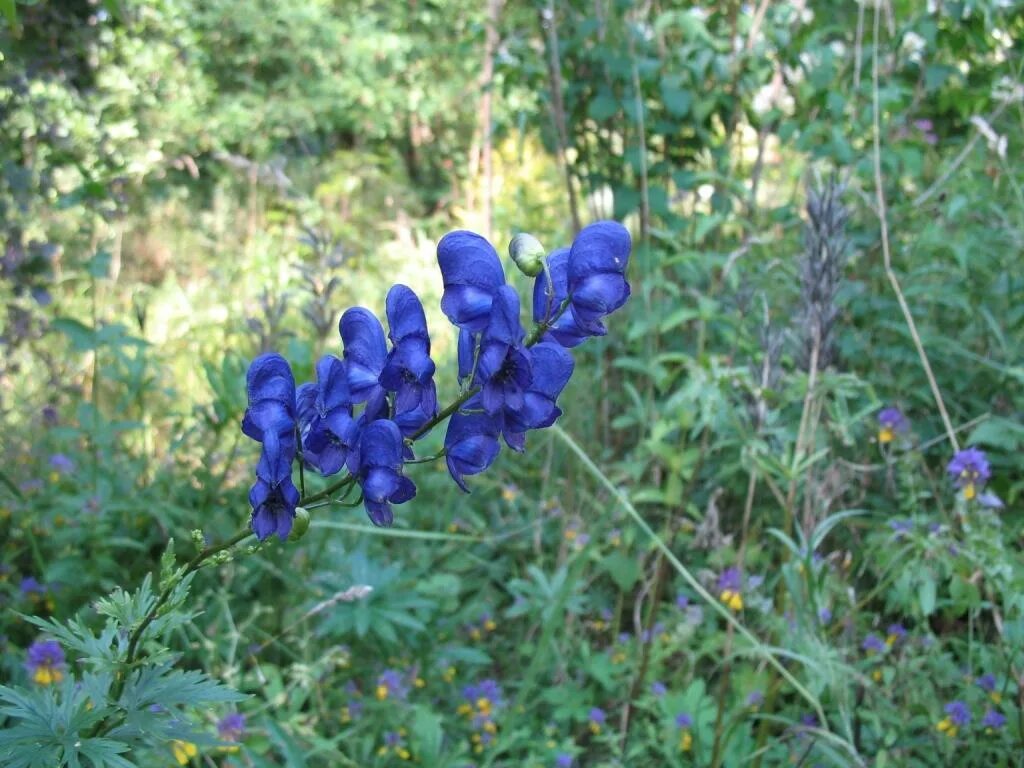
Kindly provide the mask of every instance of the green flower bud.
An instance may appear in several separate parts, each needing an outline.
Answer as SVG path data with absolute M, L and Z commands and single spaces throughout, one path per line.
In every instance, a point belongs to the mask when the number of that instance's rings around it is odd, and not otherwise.
M 535 277 L 542 272 L 546 253 L 542 245 L 536 237 L 526 233 L 521 233 L 514 236 L 509 245 L 509 254 L 521 272 L 530 277 Z
M 291 531 L 288 537 L 288 541 L 296 541 L 302 538 L 307 531 L 310 525 L 310 515 L 307 509 L 300 507 L 296 507 L 296 512 Z

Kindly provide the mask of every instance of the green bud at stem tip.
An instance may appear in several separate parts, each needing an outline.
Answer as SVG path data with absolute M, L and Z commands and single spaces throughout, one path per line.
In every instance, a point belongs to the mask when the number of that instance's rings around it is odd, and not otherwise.
M 522 273 L 530 277 L 535 277 L 543 271 L 544 261 L 546 254 L 544 248 L 537 238 L 527 233 L 521 233 L 514 236 L 509 244 L 509 255 Z
M 308 510 L 303 507 L 297 507 L 292 529 L 288 537 L 288 541 L 296 541 L 302 538 L 309 529 L 310 521 L 310 515 Z

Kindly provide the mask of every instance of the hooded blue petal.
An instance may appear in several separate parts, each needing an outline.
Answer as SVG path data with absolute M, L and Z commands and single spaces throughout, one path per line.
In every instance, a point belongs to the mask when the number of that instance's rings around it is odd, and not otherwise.
M 443 278 L 444 288 L 441 303 L 442 310 L 452 323 L 461 328 L 474 332 L 480 332 L 487 324 L 494 294 L 505 282 L 505 275 L 496 250 L 484 237 L 468 231 L 457 231 L 446 234 L 438 244 L 437 257 Z
M 410 337 L 418 337 L 424 340 L 429 341 L 425 315 L 421 302 L 414 292 L 406 286 L 401 284 L 395 284 L 389 291 L 386 298 L 386 314 L 389 326 L 389 338 L 394 346 L 400 345 L 402 341 Z
M 501 449 L 498 441 L 499 427 L 493 418 L 481 413 L 466 413 L 458 412 L 450 418 L 445 438 L 446 460 L 450 475 L 464 492 L 469 492 L 463 476 L 477 474 L 487 469 L 494 461 Z M 475 410 L 481 406 L 477 398 L 473 398 L 466 405 L 467 410 Z
M 573 242 L 569 252 L 567 282 L 573 316 L 580 327 L 596 335 L 604 331 L 600 320 L 622 306 L 630 296 L 630 287 L 624 276 L 627 268 L 631 249 L 631 238 L 625 227 L 615 221 L 600 221 L 585 227 Z
M 547 259 L 549 277 L 542 272 L 535 280 L 533 296 L 533 318 L 535 323 L 547 322 L 556 314 L 568 295 L 568 270 L 569 248 L 564 248 L 552 252 Z M 547 340 L 553 340 L 565 347 L 570 348 L 578 345 L 591 335 L 577 324 L 570 310 L 566 310 L 552 323 L 549 330 L 543 338 Z
M 404 450 L 403 438 L 399 428 L 393 421 L 381 419 L 368 424 L 360 435 L 355 474 L 364 494 L 364 504 L 372 522 L 376 525 L 390 525 L 393 519 L 389 504 L 401 503 L 410 499 L 416 494 L 415 485 L 401 474 Z
M 343 315 L 338 326 L 344 345 L 344 354 L 347 370 L 350 394 L 353 403 L 361 403 L 372 397 L 380 389 L 379 379 L 387 358 L 387 351 L 384 332 L 379 320 L 367 309 L 360 307 L 348 309 Z

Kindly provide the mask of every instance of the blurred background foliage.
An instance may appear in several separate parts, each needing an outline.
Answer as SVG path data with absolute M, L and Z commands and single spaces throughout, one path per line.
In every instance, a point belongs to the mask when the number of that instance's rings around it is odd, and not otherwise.
M 382 0 L 215 0 L 3 2 L 0 30 L 0 345 L 0 521 L 3 678 L 17 681 L 35 631 L 17 612 L 68 617 L 117 584 L 133 585 L 154 568 L 167 540 L 199 527 L 215 541 L 243 524 L 254 451 L 239 435 L 247 361 L 269 348 L 284 352 L 307 380 L 318 354 L 339 351 L 336 318 L 351 304 L 379 310 L 388 285 L 404 281 L 424 297 L 440 370 L 454 370 L 454 339 L 439 313 L 435 242 L 453 227 L 476 229 L 501 245 L 526 230 L 554 249 L 595 218 L 622 219 L 634 233 L 633 298 L 604 339 L 580 353 L 560 425 L 601 467 L 595 478 L 556 433 L 534 435 L 525 460 L 503 460 L 463 498 L 438 465 L 415 467 L 420 493 L 391 531 L 371 530 L 353 510 L 320 510 L 302 543 L 276 546 L 196 580 L 204 611 L 169 639 L 187 661 L 246 693 L 250 729 L 242 753 L 203 752 L 196 761 L 254 765 L 568 765 L 844 765 L 1011 765 L 1023 748 L 1024 578 L 1020 548 L 1024 216 L 1022 6 L 1013 0 L 893 0 L 717 2 Z M 943 472 L 953 450 L 913 335 L 926 351 L 958 442 L 986 450 L 1005 511 L 965 514 Z M 751 647 L 709 610 L 608 488 L 618 488 L 676 556 L 712 590 L 722 570 L 738 565 L 745 575 L 742 618 L 764 645 Z M 487 740 L 459 710 L 464 684 L 495 677 L 507 699 Z M 876 410 L 898 405 L 913 426 L 894 446 L 876 443 Z M 953 699 L 974 707 L 974 729 L 952 739 L 934 728 Z M 987 672 L 998 680 L 1003 727 L 982 729 L 985 694 L 972 681 Z M 820 712 L 763 661 L 764 648 L 777 648 Z M 862 642 L 895 622 L 909 634 L 872 656 Z M 411 690 L 378 698 L 376 679 L 387 668 L 399 669 Z M 317 607 L 355 583 L 375 587 L 366 601 Z M 814 189 L 835 195 L 827 234 L 810 200 Z M 900 284 L 917 330 L 910 331 L 892 282 Z M 592 706 L 608 713 L 603 727 L 588 727 Z M 888 243 L 881 241 L 879 191 L 884 195 Z M 456 391 L 455 376 L 441 377 L 442 400 Z M 173 764 L 167 745 L 146 763 Z M 383 738 L 397 733 L 411 759 Z

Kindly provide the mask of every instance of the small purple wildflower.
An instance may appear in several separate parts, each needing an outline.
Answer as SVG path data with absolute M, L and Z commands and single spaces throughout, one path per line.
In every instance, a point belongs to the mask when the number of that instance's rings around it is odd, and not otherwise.
M 729 590 L 735 592 L 741 590 L 742 586 L 742 576 L 739 567 L 732 566 L 723 571 L 718 578 L 717 586 L 719 591 Z
M 1000 729 L 1006 724 L 1006 717 L 998 711 L 989 708 L 986 712 L 981 722 L 982 726 L 988 729 Z
M 759 707 L 764 701 L 764 694 L 759 690 L 755 690 L 747 695 L 745 702 L 746 706 L 751 707 Z
M 885 651 L 887 647 L 886 643 L 875 633 L 870 633 L 865 639 L 862 644 L 862 649 L 870 653 L 881 653 Z
M 675 605 L 680 610 L 684 610 L 690 605 L 690 600 L 688 596 L 684 594 L 680 593 L 676 596 Z
M 994 691 L 996 687 L 996 680 L 994 675 L 990 673 L 986 673 L 977 678 L 976 683 L 983 691 L 990 693 Z
M 74 471 L 75 465 L 72 459 L 61 453 L 57 453 L 50 456 L 49 463 L 52 469 L 62 474 L 67 474 Z
M 892 519 L 888 521 L 889 528 L 894 532 L 894 538 L 898 539 L 912 532 L 913 528 L 913 524 L 911 520 L 896 519 Z
M 886 644 L 890 646 L 905 639 L 907 635 L 907 631 L 900 623 L 896 622 L 889 625 L 887 631 Z
M 238 713 L 229 713 L 219 720 L 217 724 L 217 729 L 219 737 L 225 741 L 240 741 L 246 726 L 246 719 L 245 715 Z
M 688 713 L 678 713 L 675 718 L 675 724 L 677 728 L 682 729 L 691 728 L 693 725 L 693 717 Z
M 594 735 L 599 734 L 606 721 L 606 714 L 601 708 L 593 707 L 588 714 L 588 722 L 589 728 Z
M 952 724 L 958 727 L 962 727 L 968 725 L 971 720 L 971 714 L 969 709 L 963 701 L 959 700 L 954 700 L 945 706 L 944 711 Z
M 881 410 L 877 417 L 879 427 L 878 436 L 878 441 L 883 444 L 892 442 L 897 434 L 907 431 L 909 423 L 904 415 L 898 408 L 892 407 L 888 407 Z
M 47 587 L 33 577 L 29 576 L 23 578 L 20 583 L 20 590 L 23 595 L 41 595 L 47 593 Z
M 962 490 L 965 499 L 970 500 L 976 497 L 978 488 L 983 485 L 991 476 L 991 469 L 985 453 L 979 449 L 970 447 L 957 452 L 947 467 L 947 472 L 953 480 L 957 488 Z
M 378 678 L 376 690 L 375 694 L 377 699 L 382 701 L 389 698 L 404 701 L 408 696 L 410 688 L 399 671 L 392 669 L 386 669 Z
M 572 768 L 573 762 L 573 756 L 567 753 L 561 752 L 555 756 L 555 764 L 556 768 Z
M 665 685 L 660 681 L 654 681 L 651 685 L 651 692 L 655 697 L 659 697 L 663 696 L 667 693 L 667 689 Z
M 818 617 L 821 624 L 826 624 L 830 622 L 833 616 L 831 609 L 826 606 L 821 608 L 818 613 Z
M 32 643 L 27 652 L 27 660 L 25 666 L 35 682 L 41 685 L 49 685 L 53 683 L 59 683 L 63 678 L 65 663 L 65 656 L 59 642 L 52 640 L 45 640 Z

